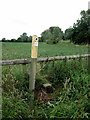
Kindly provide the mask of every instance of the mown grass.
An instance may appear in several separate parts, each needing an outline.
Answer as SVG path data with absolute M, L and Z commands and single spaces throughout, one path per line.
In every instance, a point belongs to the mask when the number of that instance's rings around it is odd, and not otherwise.
M 83 54 L 87 54 L 88 52 L 88 47 L 84 45 L 75 45 L 69 42 L 62 42 L 55 45 L 52 45 L 44 43 L 39 43 L 38 53 L 38 57 L 42 57 L 53 56 L 70 55 Z M 14 59 L 29 58 L 31 57 L 31 43 L 10 43 L 6 42 L 8 43 L 2 43 L 2 58 L 3 60 Z

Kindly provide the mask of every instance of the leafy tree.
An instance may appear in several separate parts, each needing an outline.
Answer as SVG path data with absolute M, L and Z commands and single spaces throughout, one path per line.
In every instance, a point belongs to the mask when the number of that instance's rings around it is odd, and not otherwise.
M 80 20 L 77 20 L 77 23 L 73 25 L 73 31 L 70 37 L 72 42 L 76 44 L 86 43 L 90 43 L 89 39 L 90 41 L 90 16 L 88 15 L 90 12 L 90 10 L 86 11 L 81 11 L 81 16 Z
M 40 36 L 39 38 L 38 36 L 39 42 L 43 42 L 43 40 Z
M 50 40 L 48 39 L 51 39 L 52 35 L 50 31 L 49 30 L 48 28 L 46 31 L 45 29 L 45 31 L 41 33 L 41 40 L 42 42 L 46 42 Z
M 42 31 L 41 37 L 41 39 L 44 43 L 44 41 L 49 44 L 55 44 L 59 42 L 63 37 L 63 33 L 59 27 L 51 27 L 48 29 L 43 32 Z
M 71 28 L 66 29 L 65 32 L 64 36 L 65 40 L 68 40 L 72 38 L 73 37 L 71 37 L 73 32 L 73 28 L 69 27 Z
M 17 40 L 17 42 L 21 42 L 22 41 L 20 36 Z
M 21 36 L 16 39 L 14 39 L 14 38 L 10 40 L 6 40 L 6 38 L 2 38 L 1 42 L 32 42 L 32 36 L 29 36 L 28 38 L 27 33 L 24 32 L 22 35 L 19 35 Z
M 59 42 L 62 38 L 63 37 L 63 33 L 59 27 L 50 27 L 49 30 L 51 31 L 52 35 L 52 41 L 51 42 L 55 44 Z
M 32 36 L 29 36 L 28 38 L 27 33 L 24 33 L 21 35 L 20 36 L 17 40 L 17 42 L 31 42 L 32 40 Z
M 2 38 L 1 42 L 2 40 L 2 42 L 6 42 L 6 38 Z
M 32 42 L 32 36 L 29 36 L 27 42 Z
M 21 41 L 23 42 L 27 42 L 28 40 L 28 38 L 27 33 L 23 33 L 20 37 L 21 37 Z
M 11 42 L 16 42 L 16 39 L 11 39 Z

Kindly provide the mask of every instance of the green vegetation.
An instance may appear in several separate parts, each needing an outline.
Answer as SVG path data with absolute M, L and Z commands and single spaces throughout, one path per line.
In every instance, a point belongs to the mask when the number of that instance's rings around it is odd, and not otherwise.
M 65 32 L 65 39 L 70 39 L 71 41 L 72 42 L 76 44 L 80 44 L 85 43 L 83 44 L 88 43 L 90 44 L 89 37 L 90 39 L 90 17 L 89 13 L 90 15 L 90 10 L 84 11 L 85 10 L 81 11 L 80 15 L 81 13 L 81 17 L 80 20 L 77 20 L 77 23 L 74 23 L 73 28 L 66 29 Z
M 51 44 L 42 43 L 40 42 L 39 44 L 38 57 L 42 57 L 55 56 L 70 55 L 83 54 L 87 54 L 88 52 L 88 46 L 84 45 L 75 45 L 71 43 L 68 41 L 65 41 L 61 42 L 57 44 L 49 45 Z M 5 60 L 14 59 L 29 58 L 31 57 L 30 52 L 31 54 L 31 43 L 9 43 L 3 42 L 2 45 L 2 54 L 3 58 L 1 59 Z
M 41 38 L 42 43 L 43 41 L 47 43 L 48 44 L 55 44 L 59 42 L 61 39 L 62 41 L 63 35 L 63 31 L 60 31 L 62 30 L 58 27 L 50 27 L 50 28 L 46 30 L 43 32 L 42 31 Z
M 24 74 L 22 69 L 22 65 L 7 66 L 3 66 L 3 108 L 3 119 L 7 118 L 11 119 L 9 118 L 15 119 L 15 118 L 19 119 L 23 119 L 27 118 L 31 119 L 32 118 L 36 119 L 39 118 L 43 119 L 46 118 L 48 119 L 53 118 L 80 118 L 90 118 L 90 113 L 89 115 L 90 108 L 89 99 L 90 95 L 89 91 L 88 66 L 87 59 L 72 59 L 74 60 L 70 60 L 66 61 L 67 60 L 55 61 L 46 63 L 46 65 L 43 63 L 37 64 L 37 67 L 42 66 L 41 72 L 39 69 L 37 70 L 36 81 L 36 94 L 35 99 L 33 102 L 33 97 L 29 90 L 28 91 L 29 71 L 29 65 L 27 65 L 27 69 L 25 75 Z M 49 94 L 44 92 L 46 94 L 44 95 L 40 95 L 39 93 L 41 88 L 41 83 L 44 83 L 46 80 L 52 84 L 53 88 L 53 93 Z M 46 96 L 46 97 L 44 100 L 45 95 Z M 47 98 L 52 97 L 49 99 Z
M 86 58 L 78 58 L 78 59 L 54 61 L 43 63 L 37 63 L 36 83 L 35 92 L 35 97 L 33 96 L 29 90 L 30 65 L 26 65 L 26 70 L 25 68 L 23 72 L 23 65 L 15 65 L 3 66 L 2 69 L 2 98 L 3 102 L 2 106 L 3 114 L 3 119 L 26 119 L 24 118 L 32 119 L 42 118 L 40 119 L 48 118 L 46 119 L 55 118 L 79 118 L 90 119 L 90 105 L 89 100 L 90 96 L 89 85 L 90 87 L 89 81 L 89 77 L 90 77 L 89 73 L 90 71 L 88 65 L 89 67 L 88 61 L 90 61 Z M 57 27 L 51 27 L 43 32 L 42 31 L 41 36 L 39 39 L 40 43 L 39 41 L 38 57 L 61 56 L 70 55 L 83 54 L 87 54 L 88 52 L 88 46 L 84 44 L 90 43 L 89 42 L 90 35 L 89 32 L 90 32 L 89 27 L 90 20 L 88 14 L 90 14 L 90 11 L 82 11 L 81 14 L 81 19 L 76 22 L 78 23 L 74 24 L 73 28 L 66 29 L 65 34 L 62 32 L 61 28 Z M 17 59 L 30 58 L 31 56 L 31 40 L 32 36 L 27 37 L 27 33 L 23 33 L 17 40 L 15 39 L 11 39 L 10 41 L 5 38 L 2 39 L 2 44 L 0 41 L 0 45 L 2 45 L 2 49 L 0 51 L 2 51 L 2 59 L 4 60 Z M 51 83 L 53 88 L 53 92 L 51 93 L 47 93 L 42 87 L 43 82 L 44 83 Z M 74 45 L 76 44 L 83 44 L 81 45 Z M 66 40 L 69 39 L 70 41 Z
M 33 119 L 42 118 L 40 119 L 46 118 L 50 119 L 51 118 L 90 118 L 90 113 L 89 115 L 90 108 L 89 99 L 90 95 L 89 90 L 89 86 L 88 61 L 86 57 L 82 59 L 64 60 L 48 62 L 46 63 L 37 63 L 36 85 L 35 99 L 33 102 L 33 96 L 29 90 L 29 83 L 30 69 L 30 65 L 26 65 L 26 71 L 24 74 L 23 70 L 23 66 L 21 65 L 17 65 L 3 66 L 2 69 L 2 81 L 3 98 L 2 96 L 3 102 L 2 106 L 3 114 L 3 119 L 8 118 L 16 119 L 35 118 Z M 52 45 L 44 43 L 39 42 L 39 57 L 62 55 L 83 54 L 88 53 L 88 47 L 85 45 L 78 45 L 78 46 L 73 44 L 68 41 L 63 41 L 59 43 L 54 45 Z M 2 47 L 3 45 L 2 53 L 3 51 L 3 59 L 5 60 L 12 59 L 25 58 L 29 58 L 30 55 L 31 43 L 8 43 L 3 42 Z M 53 93 L 46 93 L 42 91 L 42 84 L 47 82 L 52 84 L 53 89 Z
M 27 33 L 24 32 L 21 36 L 20 34 L 20 37 L 16 39 L 12 38 L 11 40 L 7 40 L 6 38 L 2 38 L 2 40 L 0 41 L 5 42 L 31 42 L 32 40 L 32 36 L 27 36 Z

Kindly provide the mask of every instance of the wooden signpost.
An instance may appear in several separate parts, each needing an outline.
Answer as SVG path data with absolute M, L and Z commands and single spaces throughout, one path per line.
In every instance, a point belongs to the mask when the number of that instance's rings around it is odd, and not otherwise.
M 90 0 L 88 3 L 88 10 L 90 10 Z
M 90 0 L 88 3 L 88 12 L 89 10 L 88 15 L 90 18 Z M 90 25 L 90 24 L 89 23 L 89 25 Z M 90 26 L 89 27 L 90 29 Z
M 35 88 L 35 83 L 36 69 L 36 62 L 37 58 L 38 44 L 38 38 L 35 34 L 33 37 L 32 35 L 32 41 L 31 54 L 31 59 L 32 57 L 31 61 L 30 72 L 30 79 L 29 84 L 29 88 L 32 92 Z

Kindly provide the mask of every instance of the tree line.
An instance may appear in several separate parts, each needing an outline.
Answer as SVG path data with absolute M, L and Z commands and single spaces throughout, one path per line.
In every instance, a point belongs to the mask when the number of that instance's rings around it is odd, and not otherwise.
M 28 38 L 27 33 L 24 32 L 21 36 L 20 34 L 20 38 L 19 36 L 18 39 L 14 39 L 8 40 L 6 38 L 2 38 L 2 40 L 0 41 L 5 42 L 31 42 L 32 40 L 32 36 L 29 36 Z
M 60 28 L 57 26 L 50 27 L 49 29 L 45 30 L 41 33 L 41 37 L 39 37 L 39 41 L 42 42 L 46 42 L 48 44 L 55 44 L 61 41 L 62 40 L 69 40 L 74 43 L 76 44 L 89 43 L 90 43 L 90 39 L 89 41 L 90 37 L 90 10 L 85 11 L 84 9 L 82 12 L 81 10 L 80 16 L 81 14 L 81 18 L 78 20 L 77 21 L 77 22 L 73 24 L 73 27 L 71 27 L 65 30 L 65 32 L 62 31 L 61 28 Z M 21 35 L 20 36 L 18 39 L 15 39 L 7 40 L 4 38 L 3 37 L 1 41 L 4 42 L 31 42 L 32 40 L 32 36 L 30 35 L 31 36 L 27 36 L 27 32 L 26 34 L 25 32 Z

